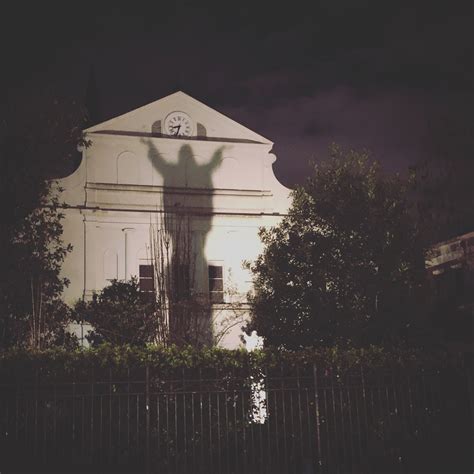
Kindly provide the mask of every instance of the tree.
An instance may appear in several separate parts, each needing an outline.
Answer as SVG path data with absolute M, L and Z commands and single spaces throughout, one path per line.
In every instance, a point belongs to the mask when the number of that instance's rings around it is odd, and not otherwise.
M 424 263 L 423 240 L 411 213 L 407 195 L 410 185 L 398 176 L 385 176 L 366 152 L 345 151 L 333 145 L 328 160 L 314 165 L 314 171 L 305 184 L 293 191 L 293 202 L 288 214 L 279 225 L 268 230 L 259 230 L 265 249 L 250 268 L 253 273 L 255 291 L 251 299 L 253 314 L 246 331 L 256 330 L 265 340 L 267 344 L 294 349 L 302 347 L 340 343 L 365 344 L 371 342 L 393 342 L 403 336 L 403 328 L 412 324 L 412 318 L 417 309 L 417 297 L 424 280 Z
M 52 344 L 70 344 L 74 341 L 65 329 L 70 317 L 69 308 L 61 301 L 61 293 L 69 280 L 60 276 L 61 265 L 67 253 L 72 250 L 71 245 L 64 244 L 61 238 L 63 214 L 59 210 L 60 204 L 53 183 L 47 182 L 41 189 L 37 206 L 19 221 L 15 227 L 11 239 L 7 244 L 9 252 L 4 258 L 4 276 L 2 283 L 1 317 L 0 322 L 2 347 L 14 345 L 40 349 Z
M 60 268 L 63 260 L 70 248 L 61 241 L 62 228 L 60 206 L 51 177 L 71 170 L 74 164 L 77 144 L 87 145 L 82 138 L 80 128 L 84 118 L 81 107 L 71 101 L 56 101 L 36 115 L 32 110 L 27 120 L 14 120 L 11 115 L 4 121 L 0 136 L 0 198 L 3 204 L 2 223 L 0 234 L 0 250 L 2 258 L 2 271 L 0 277 L 0 348 L 16 345 L 40 348 L 53 343 L 71 342 L 65 330 L 70 310 L 61 302 L 60 295 L 67 280 L 60 278 Z
M 157 304 L 153 296 L 148 293 L 141 292 L 137 279 L 133 278 L 129 281 L 122 281 L 114 280 L 99 293 L 95 293 L 90 301 L 79 301 L 74 308 L 74 316 L 76 320 L 90 324 L 93 328 L 86 337 L 94 346 L 106 342 L 116 345 L 128 344 L 133 345 L 142 345 L 159 342 L 161 330 Z
M 191 217 L 184 212 L 157 214 L 156 222 L 150 228 L 151 250 L 154 272 L 155 290 L 157 305 L 157 315 L 161 328 L 159 342 L 165 344 L 172 343 L 180 346 L 191 345 L 195 347 L 218 344 L 235 326 L 244 324 L 243 304 L 233 283 L 230 272 L 227 276 L 224 292 L 226 303 L 223 308 L 217 310 L 213 307 L 209 292 L 199 281 L 196 274 L 199 269 L 207 266 L 200 240 L 193 231 Z

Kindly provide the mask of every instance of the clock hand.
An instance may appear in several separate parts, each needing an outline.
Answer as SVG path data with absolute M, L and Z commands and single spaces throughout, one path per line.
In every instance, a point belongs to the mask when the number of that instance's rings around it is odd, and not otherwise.
M 176 129 L 177 127 L 176 133 L 175 131 L 175 135 L 178 135 L 181 127 L 181 125 L 178 125 L 174 127 Z

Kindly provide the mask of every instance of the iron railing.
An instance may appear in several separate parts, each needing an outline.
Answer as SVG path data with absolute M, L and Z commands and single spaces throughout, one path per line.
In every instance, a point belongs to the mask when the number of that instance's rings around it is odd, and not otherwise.
M 92 472 L 235 473 L 456 472 L 456 465 L 469 467 L 472 430 L 467 375 L 436 371 L 356 370 L 340 373 L 332 369 L 307 366 L 261 370 L 265 381 L 267 419 L 262 423 L 254 423 L 251 414 L 251 385 L 248 372 L 237 370 L 223 374 L 212 371 L 177 371 L 164 377 L 157 370 L 146 367 L 117 373 L 110 369 L 93 371 L 67 380 L 45 376 L 38 370 L 30 380 L 2 384 L 0 399 L 0 472 Z

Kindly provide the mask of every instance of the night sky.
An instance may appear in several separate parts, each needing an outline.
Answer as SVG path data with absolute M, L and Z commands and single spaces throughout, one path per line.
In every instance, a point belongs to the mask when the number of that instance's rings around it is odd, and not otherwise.
M 324 158 L 329 143 L 336 142 L 348 147 L 369 149 L 387 171 L 401 171 L 421 160 L 444 154 L 472 156 L 472 72 L 473 18 L 471 1 L 418 2 L 354 1 L 329 0 L 307 3 L 284 2 L 282 7 L 263 8 L 259 2 L 239 7 L 233 2 L 221 2 L 213 5 L 200 2 L 157 2 L 146 5 L 135 2 L 109 4 L 64 2 L 47 6 L 45 2 L 23 3 L 2 7 L 1 31 L 2 57 L 1 89 L 10 114 L 28 114 L 28 109 L 41 107 L 55 96 L 83 98 L 92 69 L 97 89 L 100 121 L 132 110 L 178 90 L 185 92 L 273 141 L 278 160 L 274 166 L 277 177 L 286 185 L 302 183 L 308 171 L 308 160 Z

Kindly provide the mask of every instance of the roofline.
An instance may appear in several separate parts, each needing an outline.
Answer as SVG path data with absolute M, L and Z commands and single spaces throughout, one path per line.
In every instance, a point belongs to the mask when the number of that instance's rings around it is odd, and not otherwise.
M 162 100 L 167 99 L 175 95 L 181 95 L 198 103 L 202 107 L 203 107 L 227 120 L 255 136 L 258 136 L 264 143 L 273 144 L 273 142 L 265 137 L 259 134 L 222 113 L 215 109 L 196 99 L 182 91 L 178 90 L 178 91 L 139 107 L 131 110 L 115 117 L 109 119 L 87 128 L 82 131 L 87 132 L 96 132 L 100 128 L 107 125 L 116 120 L 124 117 L 129 114 L 133 114 L 143 109 L 148 107 L 153 104 Z
M 232 143 L 248 145 L 262 145 L 268 147 L 274 146 L 274 142 L 260 142 L 247 139 L 230 138 L 206 136 L 183 136 L 175 137 L 168 135 L 146 132 L 125 131 L 117 130 L 96 130 L 98 131 L 85 132 L 90 135 L 105 135 L 109 136 L 111 135 L 121 137 L 144 137 L 177 141 L 179 140 L 184 141 L 196 141 L 211 142 Z
M 474 231 L 471 231 L 448 239 L 443 241 L 435 242 L 437 243 L 432 244 L 432 247 L 435 248 L 440 246 L 447 245 L 453 243 L 457 241 L 461 241 L 469 239 L 473 237 L 474 237 Z

